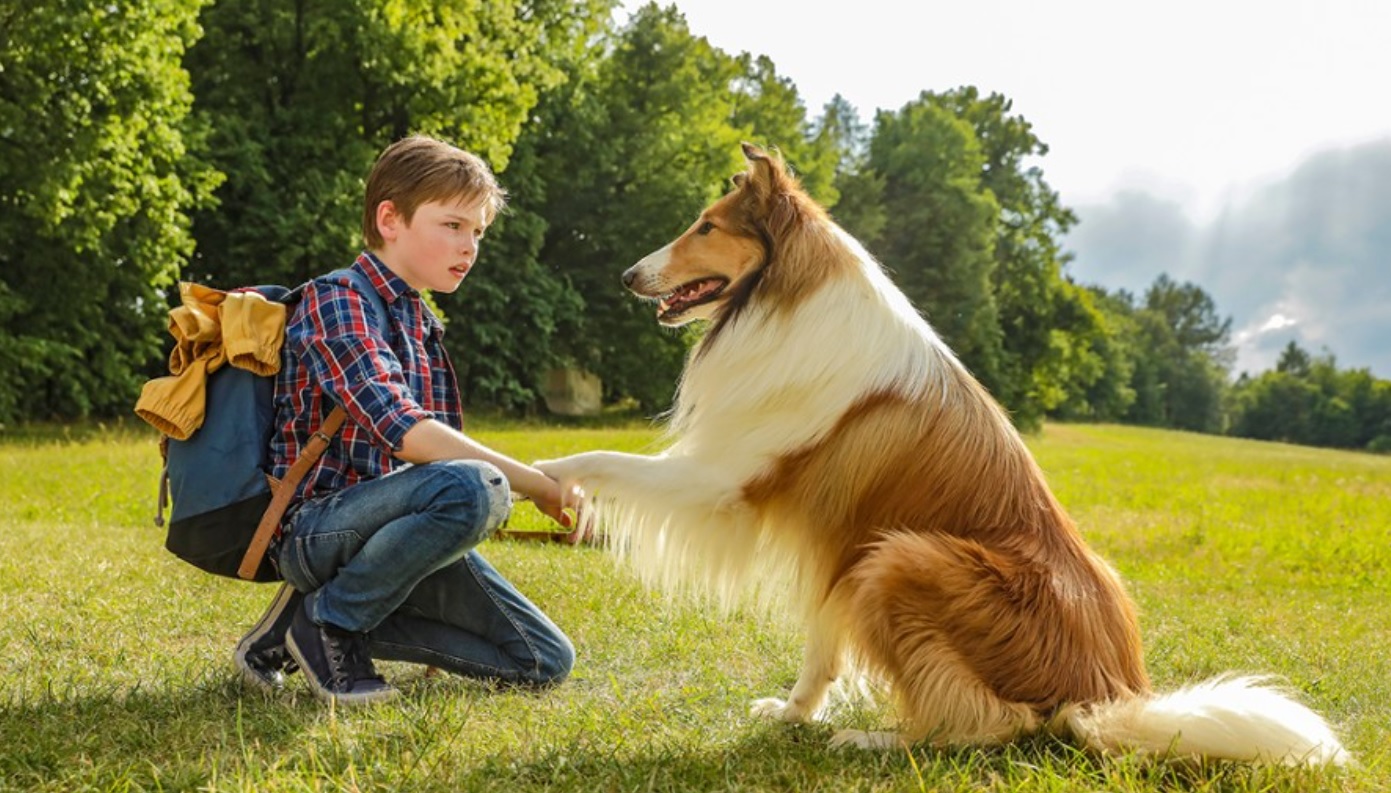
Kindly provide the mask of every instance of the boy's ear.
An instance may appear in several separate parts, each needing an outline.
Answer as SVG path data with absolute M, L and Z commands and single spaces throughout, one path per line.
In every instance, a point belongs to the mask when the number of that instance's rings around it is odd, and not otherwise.
M 406 225 L 405 221 L 392 200 L 383 200 L 376 206 L 376 223 L 379 233 L 384 241 L 394 242 L 402 227 Z

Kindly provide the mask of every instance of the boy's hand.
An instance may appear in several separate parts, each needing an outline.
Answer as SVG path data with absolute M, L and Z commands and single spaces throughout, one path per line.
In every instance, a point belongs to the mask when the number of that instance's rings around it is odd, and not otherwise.
M 576 524 L 578 515 L 583 505 L 584 493 L 576 484 L 564 488 L 555 480 L 547 476 L 536 492 L 529 494 L 533 502 L 538 509 L 564 528 L 573 528 Z

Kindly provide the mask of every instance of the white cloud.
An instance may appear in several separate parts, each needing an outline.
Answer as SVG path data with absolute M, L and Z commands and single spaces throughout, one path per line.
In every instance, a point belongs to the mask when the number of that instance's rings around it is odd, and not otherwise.
M 1259 329 L 1257 332 L 1262 333 L 1281 329 L 1292 326 L 1297 324 L 1297 320 L 1280 313 L 1276 313 L 1269 318 Z

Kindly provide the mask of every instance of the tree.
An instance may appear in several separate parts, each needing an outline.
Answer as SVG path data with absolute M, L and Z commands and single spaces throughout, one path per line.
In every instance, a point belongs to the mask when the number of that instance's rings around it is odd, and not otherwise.
M 514 142 L 541 92 L 564 77 L 549 61 L 554 47 L 569 45 L 564 24 L 571 19 L 570 5 L 559 0 L 524 4 L 449 0 L 426 7 L 381 0 L 313 5 L 275 0 L 220 0 L 202 16 L 207 35 L 188 55 L 200 112 L 213 130 L 211 140 L 218 165 L 232 176 L 217 194 L 220 206 L 197 217 L 198 263 L 191 276 L 231 284 L 267 281 L 298 282 L 349 259 L 360 245 L 361 187 L 376 154 L 391 142 L 413 133 L 433 134 L 481 155 L 499 172 L 504 171 Z
M 1223 431 L 1223 403 L 1227 373 L 1230 367 L 1231 351 L 1227 345 L 1232 320 L 1219 317 L 1213 299 L 1193 283 L 1178 284 L 1162 273 L 1146 292 L 1142 306 L 1136 308 L 1137 334 L 1134 388 L 1137 398 L 1127 418 L 1142 423 L 1205 432 Z
M 155 373 L 165 319 L 161 287 L 170 283 L 193 249 L 188 213 L 202 205 L 221 176 L 201 161 L 199 130 L 187 122 L 193 95 L 180 59 L 199 33 L 195 21 L 201 0 L 151 0 L 141 3 L 106 3 L 87 0 L 53 0 L 36 4 L 8 3 L 0 8 L 0 366 L 7 374 L 0 383 L 0 421 L 18 418 L 67 418 L 128 413 L 145 377 Z
M 1241 436 L 1321 446 L 1391 451 L 1391 381 L 1377 380 L 1367 369 L 1340 371 L 1331 351 L 1315 357 L 1292 341 L 1283 349 L 1275 369 L 1253 378 L 1244 378 L 1236 385 L 1234 402 L 1236 407 L 1231 433 Z
M 565 85 L 539 112 L 540 119 L 518 146 L 533 149 L 546 182 L 544 203 L 535 209 L 549 224 L 540 258 L 560 268 L 584 309 L 568 317 L 561 334 L 567 361 L 601 376 L 608 400 L 633 400 L 646 411 L 659 411 L 670 403 L 686 352 L 699 329 L 666 330 L 655 323 L 654 307 L 631 296 L 619 282 L 622 271 L 684 230 L 743 167 L 739 143 L 750 138 L 774 144 L 797 162 L 807 183 L 829 185 L 831 164 L 801 140 L 807 129 L 804 110 L 790 83 L 777 76 L 769 61 L 730 56 L 691 33 L 678 10 L 649 4 L 637 9 L 624 28 L 606 40 L 605 53 L 589 73 Z
M 223 285 L 266 282 L 296 283 L 349 260 L 361 246 L 362 185 L 375 156 L 389 143 L 414 132 L 433 135 L 480 154 L 519 195 L 539 186 L 529 164 L 509 174 L 514 143 L 530 121 L 541 96 L 561 84 L 588 42 L 608 19 L 613 3 L 607 0 L 484 3 L 479 0 L 451 0 L 430 4 L 408 4 L 387 0 L 318 4 L 272 0 L 221 0 L 203 15 L 206 37 L 189 55 L 201 116 L 209 122 L 217 162 L 231 177 L 218 193 L 219 206 L 197 216 L 198 258 L 187 277 Z M 500 218 L 484 248 L 480 266 L 457 294 L 433 296 L 445 316 L 467 313 L 468 321 L 451 325 L 446 344 L 459 361 L 463 388 L 469 403 L 521 408 L 532 405 L 540 372 L 557 358 L 552 346 L 558 315 L 572 311 L 575 303 L 557 274 L 539 265 L 537 255 L 544 224 L 524 207 Z
M 837 223 L 871 250 L 878 248 L 887 219 L 883 205 L 884 177 L 873 170 L 868 163 L 870 132 L 854 107 L 841 94 L 836 94 L 824 108 L 814 130 L 815 138 L 821 146 L 837 153 L 833 184 L 837 197 L 830 210 Z
M 833 140 L 815 134 L 807 119 L 805 106 L 791 80 L 779 76 L 773 63 L 767 56 L 752 57 L 746 53 L 737 59 L 744 76 L 735 81 L 731 124 L 758 143 L 781 154 L 808 194 L 827 206 L 833 205 L 838 197 L 834 183 L 835 171 L 842 154 Z
M 1060 240 L 1076 222 L 1076 216 L 1061 204 L 1058 194 L 1045 181 L 1040 166 L 1027 164 L 1047 155 L 1048 148 L 1024 117 L 1012 114 L 1012 101 L 998 93 L 982 96 L 976 87 L 968 86 L 925 97 L 970 124 L 983 153 L 980 180 L 999 205 L 993 249 L 992 289 L 998 309 L 1003 344 L 996 396 L 1011 409 L 1017 425 L 1036 426 L 1046 413 L 1085 391 L 1102 375 L 1105 340 L 1100 316 L 1085 291 L 1065 278 Z
M 1086 337 L 1090 355 L 1094 355 L 1099 368 L 1098 374 L 1079 390 L 1070 390 L 1062 401 L 1049 414 L 1064 419 L 1101 421 L 1119 421 L 1129 413 L 1136 400 L 1135 380 L 1137 352 L 1135 348 L 1138 332 L 1132 296 L 1123 290 L 1113 294 L 1100 287 L 1081 287 L 1084 295 L 1099 317 L 1095 333 Z
M 551 23 L 552 65 L 563 73 L 565 79 L 541 94 L 530 121 L 523 127 L 502 178 L 512 197 L 508 209 L 487 233 L 481 262 L 462 289 L 450 296 L 438 296 L 450 314 L 464 319 L 450 329 L 450 341 L 469 406 L 496 408 L 511 412 L 529 412 L 539 409 L 541 380 L 546 371 L 563 363 L 565 340 L 573 338 L 584 304 L 567 279 L 563 263 L 545 258 L 545 242 L 553 228 L 544 214 L 554 175 L 568 169 L 543 155 L 544 142 L 550 135 L 566 133 L 550 125 L 566 117 L 556 109 L 566 106 L 576 86 L 588 80 L 602 54 L 599 36 L 607 32 L 613 4 L 607 0 L 570 4 L 568 17 L 557 16 Z
M 882 204 L 885 221 L 884 229 L 872 251 L 880 257 L 903 290 L 970 369 L 995 394 L 1001 391 L 1002 340 L 993 290 L 995 226 L 1000 206 L 980 181 L 986 158 L 970 125 L 925 95 L 895 112 L 878 112 L 867 165 L 883 180 Z

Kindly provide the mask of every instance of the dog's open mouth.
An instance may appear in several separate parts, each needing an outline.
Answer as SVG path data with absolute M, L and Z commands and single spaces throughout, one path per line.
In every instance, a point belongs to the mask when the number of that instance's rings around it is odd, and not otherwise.
M 694 307 L 717 299 L 729 284 L 728 279 L 717 277 L 694 280 L 682 285 L 670 293 L 659 298 L 657 314 L 659 321 L 677 317 Z

